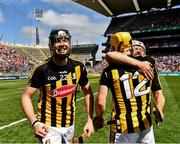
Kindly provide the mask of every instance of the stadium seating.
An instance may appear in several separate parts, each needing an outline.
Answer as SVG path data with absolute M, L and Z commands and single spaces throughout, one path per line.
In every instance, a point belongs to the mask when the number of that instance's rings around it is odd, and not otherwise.
M 179 37 L 180 39 L 180 8 L 172 9 L 173 8 L 169 8 L 165 9 L 152 9 L 148 11 L 135 14 L 128 16 L 121 16 L 112 18 L 112 19 L 107 29 L 104 34 L 107 38 L 110 34 L 120 31 L 126 31 L 130 32 L 133 38 L 141 41 L 145 44 L 147 51 L 147 55 L 151 56 L 155 58 L 157 62 L 157 67 L 160 72 L 180 72 L 179 67 L 179 62 L 180 56 L 179 52 L 180 44 Z
M 134 39 L 137 39 L 143 41 L 145 45 L 147 50 L 147 54 L 155 58 L 157 62 L 157 66 L 159 71 L 172 71 L 170 72 L 180 71 L 179 65 L 180 53 L 179 54 L 180 43 L 179 39 L 180 35 L 180 9 L 170 9 L 160 10 L 153 11 L 151 10 L 145 13 L 136 14 L 127 16 L 119 17 L 113 17 L 104 35 L 107 36 L 112 33 L 119 31 L 129 31 Z M 50 56 L 50 52 L 48 47 L 33 45 L 26 45 L 10 43 L 0 43 L 0 74 L 3 75 L 7 74 L 24 73 L 28 74 L 30 69 L 31 69 L 37 64 L 41 62 Z M 73 45 L 72 48 L 71 58 L 82 62 L 88 66 L 88 71 L 91 73 L 101 73 L 103 69 L 107 66 L 107 61 L 103 60 L 95 65 L 96 61 L 95 56 L 98 49 L 98 45 L 94 44 L 84 44 L 82 45 Z M 157 55 L 157 51 L 159 52 Z
M 0 44 L 0 75 L 15 75 L 22 74 L 20 75 L 24 74 L 29 73 L 30 69 L 34 66 L 35 62 L 24 55 L 13 49 L 12 49 L 6 45 Z
M 151 11 L 144 13 L 121 17 L 113 18 L 110 24 L 105 33 L 105 37 L 106 36 L 111 33 L 113 33 L 119 31 L 127 31 L 131 32 L 147 30 L 152 30 L 162 28 L 160 29 L 167 28 L 172 28 L 172 29 L 176 26 L 180 26 L 180 19 L 179 12 L 180 14 L 180 9 L 168 9 L 164 10 L 161 10 Z
M 28 75 L 30 70 L 37 64 L 43 61 L 49 57 L 50 57 L 50 52 L 48 47 L 39 46 L 35 45 L 36 46 L 18 44 L 10 43 L 1 43 L 0 46 L 0 65 L 1 63 L 0 70 L 0 75 L 24 75 Z M 97 49 L 97 45 L 93 44 L 86 45 L 77 45 L 73 46 L 71 55 L 69 56 L 73 59 L 80 61 L 85 64 L 91 59 L 93 55 L 94 57 L 96 53 L 98 48 Z

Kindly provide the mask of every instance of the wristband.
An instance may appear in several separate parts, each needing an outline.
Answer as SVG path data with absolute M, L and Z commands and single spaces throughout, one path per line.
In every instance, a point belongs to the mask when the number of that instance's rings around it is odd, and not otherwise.
M 34 127 L 34 126 L 38 121 L 39 123 L 39 120 L 35 120 L 32 124 L 31 126 Z

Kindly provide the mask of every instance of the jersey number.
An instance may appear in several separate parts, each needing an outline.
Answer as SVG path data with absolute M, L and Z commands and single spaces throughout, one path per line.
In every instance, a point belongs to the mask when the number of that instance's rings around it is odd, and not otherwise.
M 130 99 L 130 97 L 131 99 L 133 92 L 135 97 L 136 97 L 148 94 L 150 91 L 150 86 L 148 87 L 144 90 L 139 90 L 144 86 L 145 86 L 148 81 L 145 77 L 134 89 L 134 92 L 131 91 L 130 82 L 129 83 L 130 75 L 131 74 L 126 73 L 128 74 L 123 74 L 120 78 L 120 79 L 123 83 L 124 86 L 127 99 Z M 139 73 L 140 72 L 136 71 L 133 76 L 132 79 L 137 79 L 139 75 Z

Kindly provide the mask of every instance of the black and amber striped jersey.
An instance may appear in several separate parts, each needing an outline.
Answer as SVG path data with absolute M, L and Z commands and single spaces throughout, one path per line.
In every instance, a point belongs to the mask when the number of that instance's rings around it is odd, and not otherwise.
M 76 106 L 75 104 L 76 100 L 76 96 L 75 91 L 77 85 L 84 86 L 88 83 L 87 72 L 83 64 L 77 61 L 70 59 L 68 59 L 68 61 L 67 65 L 61 67 L 57 65 L 53 62 L 51 58 L 44 63 L 39 66 L 37 66 L 31 74 L 29 80 L 28 85 L 35 88 L 39 88 L 40 94 L 38 102 L 38 117 L 37 115 L 38 120 L 50 126 L 59 127 L 68 127 L 74 124 L 75 118 L 75 110 Z
M 119 120 L 120 122 L 119 126 L 115 125 L 111 125 L 111 130 L 115 132 L 126 133 L 132 133 L 140 131 L 149 128 L 152 124 L 151 115 L 150 117 L 151 111 L 150 103 L 151 101 L 151 91 L 155 91 L 161 89 L 161 88 L 156 70 L 154 70 L 154 77 L 153 81 L 149 81 L 135 69 L 129 67 L 124 65 L 120 65 L 113 63 L 112 62 L 103 72 L 100 81 L 100 85 L 105 85 L 111 90 L 112 96 L 112 110 L 111 119 L 114 120 Z M 140 60 L 147 60 L 151 62 L 152 59 L 148 57 L 144 58 L 141 57 Z

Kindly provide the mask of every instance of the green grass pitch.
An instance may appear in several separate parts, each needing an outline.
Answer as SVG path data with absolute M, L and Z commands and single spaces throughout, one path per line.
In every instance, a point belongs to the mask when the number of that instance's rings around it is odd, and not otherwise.
M 40 142 L 35 138 L 34 139 L 33 131 L 28 120 L 26 119 L 21 106 L 20 98 L 25 85 L 26 85 L 26 80 L 10 80 L 6 81 L 2 80 L 0 82 L 0 143 L 36 143 Z M 180 118 L 180 77 L 176 76 L 160 76 L 161 83 L 163 88 L 163 92 L 166 99 L 165 109 L 165 118 L 163 123 L 158 127 L 154 124 L 154 128 L 155 138 L 157 143 L 176 143 L 180 142 L 180 124 L 179 126 Z M 84 105 L 83 106 L 84 101 L 80 99 L 77 103 L 76 113 L 75 136 L 77 137 L 81 135 L 86 119 L 86 115 Z M 107 143 L 109 135 L 109 127 L 107 126 L 97 132 L 91 137 L 86 140 L 86 143 Z M 90 77 L 89 79 L 92 87 L 95 99 L 97 94 L 99 82 L 99 77 Z M 109 119 L 111 111 L 111 94 L 109 93 L 106 113 L 105 112 L 104 117 L 107 121 Z M 33 103 L 35 107 L 36 112 L 36 107 L 38 94 L 33 98 Z M 78 92 L 77 99 L 83 96 L 83 93 Z

